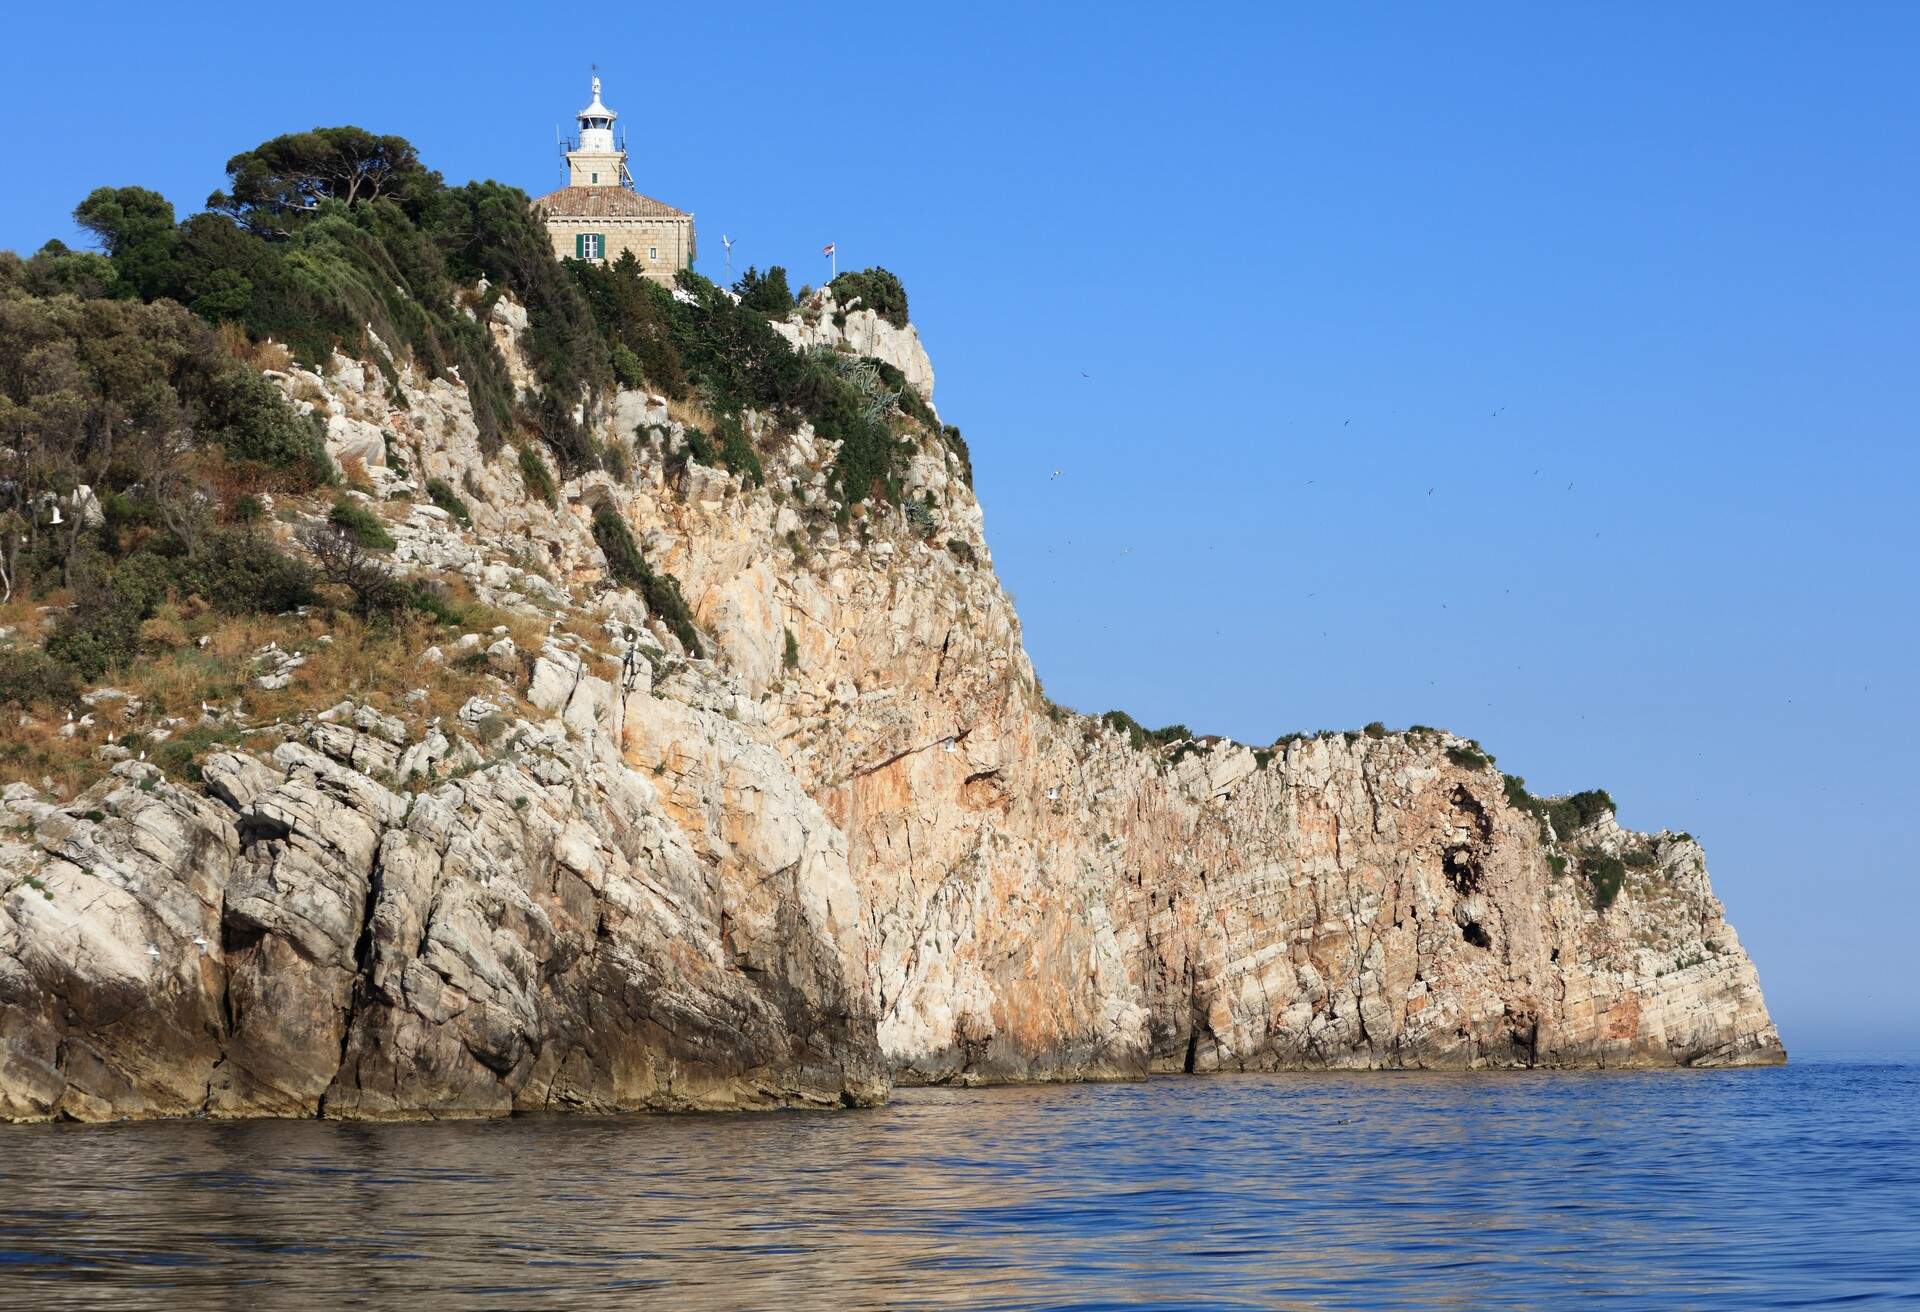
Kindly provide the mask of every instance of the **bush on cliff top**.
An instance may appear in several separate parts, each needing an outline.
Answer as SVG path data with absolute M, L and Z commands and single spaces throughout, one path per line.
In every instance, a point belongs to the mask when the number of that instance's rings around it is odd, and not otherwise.
M 1502 775 L 1506 800 L 1514 808 L 1535 816 L 1543 822 L 1543 827 L 1550 825 L 1553 836 L 1563 840 L 1602 817 L 1617 810 L 1614 801 L 1605 790 L 1587 790 L 1560 797 L 1548 798 L 1536 797 L 1527 790 L 1524 779 L 1516 775 Z
M 207 321 L 238 324 L 253 340 L 272 337 L 312 365 L 336 349 L 373 358 L 393 380 L 392 352 L 403 352 L 431 376 L 456 368 L 471 392 L 484 448 L 492 452 L 516 424 L 514 389 L 484 321 L 491 302 L 463 306 L 463 290 L 482 278 L 511 292 L 529 311 L 525 344 L 543 393 L 570 398 L 613 379 L 608 351 L 578 290 L 552 257 L 549 239 L 523 192 L 488 181 L 451 189 L 425 167 L 405 140 L 342 126 L 275 138 L 227 162 L 231 190 L 212 194 L 208 211 L 178 223 L 166 199 L 139 187 L 101 187 L 82 201 L 74 216 L 106 249 L 112 277 L 101 280 L 62 249 L 47 251 L 47 277 L 71 283 L 92 280 L 103 295 L 179 302 Z
M 1581 870 L 1588 880 L 1593 898 L 1593 904 L 1597 910 L 1604 911 L 1614 903 L 1625 882 L 1627 865 L 1618 858 L 1589 848 L 1581 853 Z
M 875 266 L 863 270 L 840 273 L 828 285 L 843 314 L 856 297 L 859 303 L 852 308 L 872 310 L 896 327 L 904 328 L 909 322 L 907 293 L 900 279 L 888 270 Z

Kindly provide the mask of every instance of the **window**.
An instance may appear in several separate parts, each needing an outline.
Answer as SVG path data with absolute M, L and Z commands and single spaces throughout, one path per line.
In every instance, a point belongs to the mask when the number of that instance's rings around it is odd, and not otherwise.
M 650 246 L 648 249 L 648 257 L 649 261 L 658 261 L 659 255 L 657 246 Z
M 590 174 L 591 183 L 598 184 L 598 172 L 594 172 Z
M 587 260 L 600 260 L 605 258 L 605 238 L 603 234 L 587 233 L 576 235 L 576 258 Z

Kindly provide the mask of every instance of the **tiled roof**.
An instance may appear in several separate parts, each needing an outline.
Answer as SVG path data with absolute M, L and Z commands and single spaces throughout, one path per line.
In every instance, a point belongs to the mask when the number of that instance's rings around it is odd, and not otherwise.
M 567 186 L 539 198 L 534 203 L 554 218 L 651 217 L 691 217 L 681 210 L 621 186 Z

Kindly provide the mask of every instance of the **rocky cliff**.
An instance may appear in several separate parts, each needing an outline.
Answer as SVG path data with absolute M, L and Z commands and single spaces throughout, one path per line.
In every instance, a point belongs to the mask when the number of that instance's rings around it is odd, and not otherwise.
M 421 649 L 405 664 L 353 669 L 313 615 L 256 652 L 254 679 L 228 703 L 161 718 L 140 740 L 206 743 L 185 771 L 103 743 L 97 781 L 72 798 L 23 782 L 6 789 L 0 884 L 0 1118 L 200 1115 L 392 1117 L 873 1102 L 895 1082 L 1077 1079 L 1219 1069 L 1756 1064 L 1785 1059 L 1749 961 L 1710 890 L 1701 849 L 1685 835 L 1627 833 L 1603 811 L 1565 833 L 1465 740 L 1434 729 L 1303 737 L 1258 750 L 1219 739 L 1160 743 L 1047 702 L 989 555 L 962 458 L 920 431 L 900 502 L 837 506 L 826 473 L 834 452 L 808 429 L 756 432 L 765 482 L 700 463 L 686 431 L 698 416 L 639 391 L 582 415 L 625 468 L 561 482 L 549 506 L 506 453 L 487 457 L 459 382 L 336 357 L 324 371 L 271 371 L 286 395 L 327 415 L 329 451 L 364 478 L 401 572 L 453 580 L 512 621 Z M 929 403 L 934 375 L 912 329 L 830 305 L 783 328 L 790 341 L 886 360 Z M 593 521 L 612 513 L 691 605 L 697 644 L 614 578 Z M 525 318 L 502 300 L 490 325 L 513 363 Z M 274 525 L 288 539 L 325 508 L 288 502 Z M 428 479 L 463 491 L 459 515 L 424 499 Z M 90 698 L 102 718 L 140 713 L 109 688 Z M 1603 909 L 1593 873 L 1611 868 L 1624 882 Z

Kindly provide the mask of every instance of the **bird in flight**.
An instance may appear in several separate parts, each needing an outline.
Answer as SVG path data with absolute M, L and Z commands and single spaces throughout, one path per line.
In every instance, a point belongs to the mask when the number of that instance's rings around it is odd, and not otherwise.
M 1063 471 L 1056 467 L 1052 472 L 1050 480 L 1056 480 L 1061 476 Z

